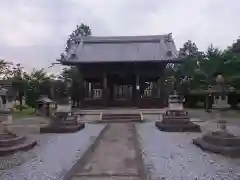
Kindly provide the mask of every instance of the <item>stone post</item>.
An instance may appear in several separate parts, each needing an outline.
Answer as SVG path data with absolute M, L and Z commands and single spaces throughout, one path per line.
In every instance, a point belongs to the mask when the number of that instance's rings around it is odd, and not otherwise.
M 7 93 L 7 89 L 5 89 L 1 87 L 0 88 L 0 93 L 2 104 L 0 108 L 0 120 L 1 128 L 0 133 L 4 133 L 4 131 L 7 131 L 7 127 L 6 129 L 5 125 L 13 123 L 12 122 L 12 113 L 11 109 L 13 107 L 9 104 L 8 103 L 8 100 L 10 100 L 10 98 L 8 98 Z M 8 104 L 10 106 L 10 108 L 8 108 Z

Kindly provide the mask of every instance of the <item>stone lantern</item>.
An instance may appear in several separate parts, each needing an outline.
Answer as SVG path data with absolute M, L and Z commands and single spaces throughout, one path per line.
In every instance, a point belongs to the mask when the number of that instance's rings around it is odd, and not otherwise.
M 217 100 L 215 106 L 216 112 L 216 116 L 218 127 L 219 130 L 212 132 L 206 134 L 199 138 L 193 140 L 193 144 L 197 145 L 198 146 L 204 150 L 216 153 L 219 153 L 227 156 L 231 156 L 235 157 L 236 156 L 240 156 L 240 137 L 236 136 L 232 134 L 227 131 L 227 121 L 222 119 L 221 118 L 221 110 L 226 107 L 226 101 L 223 101 L 223 96 L 225 96 L 224 87 L 223 88 L 224 83 L 224 79 L 221 74 L 216 77 L 216 81 L 218 88 Z
M 71 103 L 70 92 L 70 88 L 72 84 L 69 78 L 66 82 L 67 87 L 66 88 L 65 92 L 63 96 L 58 98 L 57 101 L 57 108 L 56 113 L 66 114 L 63 116 L 69 116 L 67 115 L 71 116 Z
M 216 78 L 217 90 L 217 94 L 215 96 L 215 102 L 213 107 L 215 110 L 216 119 L 218 122 L 220 129 L 226 129 L 226 124 L 227 122 L 221 118 L 221 111 L 228 108 L 226 93 L 224 86 L 225 80 L 223 76 L 219 74 Z
M 56 102 L 57 102 L 57 108 L 55 114 L 55 115 L 51 120 L 51 121 L 48 126 L 42 127 L 40 128 L 40 132 L 43 133 L 71 133 L 76 132 L 84 128 L 85 126 L 85 124 L 79 122 L 79 116 L 75 115 L 72 114 L 72 105 L 70 95 L 70 87 L 72 86 L 72 82 L 71 79 L 67 79 L 67 87 L 65 92 L 63 96 L 58 98 Z
M 27 150 L 33 147 L 37 144 L 37 141 L 29 139 L 28 138 L 24 136 L 20 136 L 9 131 L 7 127 L 5 126 L 11 124 L 12 120 L 12 114 L 11 107 L 8 107 L 7 104 L 8 100 L 7 91 L 8 93 L 7 89 L 0 87 L 0 156 L 1 156 L 17 152 L 19 150 Z
M 178 95 L 176 91 L 174 91 L 174 94 L 170 95 L 168 101 L 169 106 L 165 113 L 164 112 L 162 121 L 156 122 L 155 121 L 155 125 L 159 130 L 163 131 L 172 132 L 201 132 L 200 126 L 195 124 L 191 122 L 189 116 L 188 117 L 188 112 L 184 110 L 183 106 L 183 102 L 184 100 Z

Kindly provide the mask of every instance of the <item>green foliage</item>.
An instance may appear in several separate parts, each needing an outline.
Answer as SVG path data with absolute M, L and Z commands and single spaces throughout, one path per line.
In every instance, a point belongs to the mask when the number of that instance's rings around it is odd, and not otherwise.
M 14 108 L 18 110 L 21 110 L 28 109 L 28 106 L 24 105 L 15 105 Z
M 34 114 L 34 109 L 30 108 L 26 108 L 28 109 L 22 109 L 21 111 L 19 110 L 14 110 L 13 115 L 13 119 L 17 119 L 24 118 L 31 116 L 35 115 Z
M 69 90 L 68 92 L 71 96 L 73 100 L 74 101 L 78 101 L 80 97 L 81 92 L 83 87 L 83 81 L 82 76 L 80 72 L 77 67 L 71 67 L 67 69 L 67 68 L 64 69 L 61 75 L 61 78 L 65 84 L 65 89 L 67 89 L 67 83 L 69 82 L 71 83 L 71 87 L 67 90 Z
M 75 30 L 72 30 L 74 31 L 70 34 L 68 39 L 66 45 L 65 51 L 67 52 L 69 48 L 71 41 L 73 41 L 73 38 L 79 36 L 87 36 L 92 35 L 92 34 L 91 30 L 89 26 L 82 23 L 81 22 L 80 27 L 78 24 Z

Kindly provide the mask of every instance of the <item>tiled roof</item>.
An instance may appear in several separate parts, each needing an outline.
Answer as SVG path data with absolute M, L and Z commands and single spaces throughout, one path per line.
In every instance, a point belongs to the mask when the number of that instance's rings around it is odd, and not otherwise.
M 161 61 L 174 59 L 178 59 L 178 50 L 177 52 L 171 33 L 166 35 L 162 35 L 140 36 L 117 36 L 101 37 L 89 36 L 81 38 L 82 37 L 75 37 L 74 41 L 73 41 L 65 58 L 60 61 L 64 62 L 77 62 L 81 63 L 102 62 L 134 62 L 157 61 Z
M 55 102 L 53 101 L 46 96 L 42 95 L 43 96 L 39 96 L 41 97 L 36 101 L 39 102 L 47 103 L 51 103 Z

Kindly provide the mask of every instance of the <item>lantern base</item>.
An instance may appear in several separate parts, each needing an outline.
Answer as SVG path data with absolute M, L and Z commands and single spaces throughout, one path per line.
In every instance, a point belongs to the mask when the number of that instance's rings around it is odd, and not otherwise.
M 73 133 L 78 131 L 86 127 L 84 123 L 79 123 L 78 121 L 78 117 L 76 116 L 68 116 L 68 113 L 64 113 L 60 112 L 62 113 L 57 113 L 55 118 L 53 118 L 51 123 L 47 126 L 43 127 L 40 128 L 40 133 Z
M 208 133 L 199 138 L 193 140 L 193 144 L 197 145 L 197 146 L 206 151 L 212 152 L 215 153 L 219 153 L 223 155 L 233 157 L 240 156 L 240 137 L 235 136 L 225 131 L 218 131 L 214 132 Z
M 28 150 L 34 147 L 37 143 L 37 141 L 35 140 L 30 139 L 24 136 L 19 136 L 15 134 L 8 132 L 4 132 L 0 134 L 0 156 L 3 156 L 15 153 L 16 152 L 24 150 Z
M 195 124 L 191 122 L 187 111 L 181 110 L 167 110 L 165 114 L 163 116 L 163 120 L 159 122 L 156 122 L 155 125 L 159 130 L 169 132 L 201 132 L 200 126 Z

